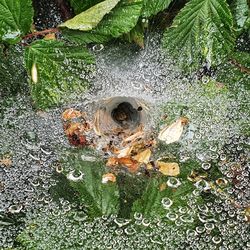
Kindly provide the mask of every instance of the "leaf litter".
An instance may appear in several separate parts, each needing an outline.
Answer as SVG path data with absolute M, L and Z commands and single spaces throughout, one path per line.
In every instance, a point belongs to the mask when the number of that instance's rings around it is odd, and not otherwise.
M 142 125 L 138 126 L 134 131 L 120 129 L 116 128 L 107 130 L 107 134 L 102 132 L 98 125 L 99 124 L 98 120 L 102 119 L 100 111 L 97 112 L 93 120 L 93 122 L 87 118 L 86 114 L 74 108 L 68 108 L 62 114 L 63 126 L 65 134 L 67 137 L 70 144 L 76 147 L 91 147 L 103 154 L 103 158 L 106 159 L 106 166 L 114 171 L 120 169 L 124 169 L 132 173 L 137 173 L 140 169 L 144 169 L 159 172 L 163 175 L 168 176 L 176 176 L 180 174 L 180 168 L 178 163 L 174 162 L 165 162 L 162 160 L 154 160 L 154 153 L 157 147 L 158 141 L 163 141 L 167 144 L 176 142 L 180 139 L 184 129 L 184 126 L 188 123 L 188 119 L 184 117 L 181 117 L 171 124 L 164 127 L 160 132 L 157 140 L 153 132 L 146 131 Z M 102 182 L 104 183 L 117 181 L 113 173 L 108 173 L 103 175 Z

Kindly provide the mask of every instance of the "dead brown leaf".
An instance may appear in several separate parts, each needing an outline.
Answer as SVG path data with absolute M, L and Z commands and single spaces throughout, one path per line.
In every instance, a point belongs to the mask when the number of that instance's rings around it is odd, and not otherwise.
M 66 121 L 76 118 L 78 118 L 82 116 L 82 113 L 79 111 L 72 108 L 68 108 L 70 109 L 67 109 L 63 112 L 62 117 L 63 120 Z
M 176 176 L 180 174 L 180 169 L 178 163 L 168 163 L 160 161 L 158 161 L 156 162 L 159 168 L 159 170 L 163 175 L 170 176 Z

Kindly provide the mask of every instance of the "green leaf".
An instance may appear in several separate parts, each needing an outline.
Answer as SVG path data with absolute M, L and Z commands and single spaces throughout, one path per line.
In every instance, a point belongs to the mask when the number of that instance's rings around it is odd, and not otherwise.
M 239 30 L 241 30 L 243 29 L 246 22 L 250 17 L 250 12 L 247 0 L 235 0 L 232 5 L 233 12 L 236 23 L 237 26 Z
M 159 12 L 162 11 L 167 8 L 172 1 L 173 0 L 144 0 L 143 3 L 142 16 L 145 17 L 149 17 L 155 15 Z
M 85 11 L 71 19 L 60 25 L 58 26 L 61 27 L 66 27 L 70 29 L 74 29 L 83 31 L 87 31 L 91 30 L 96 27 L 106 14 L 110 12 L 117 4 L 120 0 L 107 0 L 97 4 L 89 9 Z
M 26 67 L 31 78 L 30 84 L 31 90 L 31 94 L 36 106 L 43 109 L 56 105 L 68 100 L 76 98 L 77 94 L 85 90 L 88 85 L 85 79 L 86 77 L 94 69 L 91 65 L 94 61 L 93 57 L 86 48 L 69 46 L 62 42 L 41 40 L 33 43 L 25 49 L 25 59 Z
M 32 22 L 33 18 L 33 14 L 32 1 L 30 0 L 0 0 L 0 41 L 3 41 L 11 44 L 15 44 L 21 40 L 21 36 L 27 33 L 30 29 Z
M 100 3 L 103 0 L 83 0 L 85 1 L 81 0 L 69 0 L 70 4 L 70 5 L 74 10 L 75 14 L 78 14 L 88 9 L 96 4 Z
M 194 185 L 185 179 L 180 178 L 181 184 L 176 190 L 167 186 L 165 190 L 160 191 L 160 186 L 167 182 L 168 177 L 159 177 L 161 178 L 152 177 L 148 182 L 147 187 L 146 185 L 145 191 L 141 198 L 134 202 L 132 210 L 134 213 L 137 212 L 142 213 L 145 217 L 158 218 L 166 216 L 166 210 L 162 203 L 163 198 L 169 198 L 173 203 L 170 210 L 174 209 L 180 206 L 186 206 L 185 196 L 191 193 L 194 189 Z M 183 199 L 180 199 L 181 196 Z
M 123 34 L 128 32 L 135 27 L 141 13 L 142 5 L 142 0 L 121 0 L 121 2 L 113 9 L 111 13 L 105 16 L 95 29 L 89 32 L 63 31 L 63 35 L 65 36 L 67 40 L 79 44 L 92 43 L 90 42 L 97 43 L 101 43 L 106 42 L 113 38 L 117 38 Z
M 231 13 L 225 0 L 190 0 L 180 12 L 174 20 L 173 25 L 165 32 L 163 41 L 164 47 L 182 62 L 190 67 L 197 68 L 201 62 L 206 62 L 208 66 L 221 63 L 232 49 L 234 45 L 233 18 Z
M 105 172 L 105 164 L 101 161 L 97 161 L 92 162 L 81 160 L 81 154 L 87 154 L 83 151 L 79 151 L 76 155 L 72 153 L 67 159 L 67 162 L 65 162 L 65 166 L 73 167 L 75 171 L 81 171 L 84 175 L 83 180 L 79 181 L 70 181 L 70 184 L 79 194 L 82 204 L 86 206 L 90 217 L 94 217 L 103 215 L 118 214 L 119 206 L 119 192 L 118 187 L 116 183 L 102 183 L 102 176 Z

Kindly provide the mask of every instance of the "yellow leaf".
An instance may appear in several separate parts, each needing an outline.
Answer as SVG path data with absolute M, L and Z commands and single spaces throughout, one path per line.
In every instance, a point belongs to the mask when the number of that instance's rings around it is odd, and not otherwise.
M 160 161 L 158 161 L 156 162 L 159 168 L 159 170 L 163 175 L 170 176 L 175 176 L 179 175 L 180 171 L 180 169 L 178 163 L 167 163 Z
M 151 156 L 151 150 L 149 149 L 147 149 L 139 153 L 135 156 L 133 157 L 136 161 L 140 163 L 144 163 L 146 164 L 148 163 Z

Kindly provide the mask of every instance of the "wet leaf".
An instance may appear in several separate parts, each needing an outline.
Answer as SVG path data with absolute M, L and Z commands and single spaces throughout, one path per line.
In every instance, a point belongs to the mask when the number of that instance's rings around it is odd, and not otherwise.
M 119 209 L 119 192 L 118 187 L 116 183 L 112 183 L 111 185 L 102 183 L 103 177 L 105 173 L 105 166 L 103 162 L 99 161 L 91 162 L 82 160 L 81 155 L 85 154 L 86 150 L 79 150 L 72 152 L 65 160 L 63 164 L 64 168 L 73 168 L 78 171 L 82 172 L 84 176 L 82 180 L 78 181 L 79 182 L 70 181 L 70 185 L 79 193 L 79 197 L 83 205 L 87 207 L 88 215 L 91 217 L 97 217 L 103 215 L 117 214 Z
M 146 163 L 148 163 L 152 153 L 150 149 L 147 149 L 139 153 L 135 156 L 134 155 L 133 159 L 140 163 L 148 164 Z
M 12 0 L 0 0 L 0 41 L 3 41 L 12 44 L 19 42 L 21 39 L 21 37 L 29 31 L 31 27 L 33 16 L 32 0 L 18 0 L 20 1 Z
M 177 120 L 177 121 L 172 124 L 168 126 L 167 126 L 161 130 L 158 136 L 158 139 L 165 142 L 167 144 L 169 144 L 175 142 L 179 140 L 182 134 L 184 125 L 186 125 L 189 119 L 182 117 Z
M 161 11 L 162 11 L 168 7 L 169 5 L 173 0 L 144 0 L 143 4 L 142 15 L 144 17 L 149 17 L 154 15 Z
M 108 41 L 112 39 L 112 38 L 116 38 L 128 32 L 133 29 L 137 23 L 140 16 L 143 2 L 142 0 L 121 0 L 113 10 L 102 19 L 102 21 L 98 24 L 96 28 L 89 32 L 71 31 L 63 30 L 63 33 L 66 39 L 77 44 L 96 43 L 103 43 Z
M 163 41 L 164 47 L 170 51 L 175 58 L 182 58 L 178 62 L 184 66 L 188 66 L 190 70 L 201 66 L 201 61 L 206 62 L 209 66 L 214 65 L 223 61 L 234 47 L 235 42 L 233 24 L 233 18 L 226 0 L 191 0 L 193 1 L 188 1 L 175 18 L 171 27 L 166 30 Z
M 170 176 L 176 176 L 180 174 L 180 169 L 178 163 L 167 163 L 162 161 L 158 161 L 156 162 L 159 168 L 159 170 L 163 175 Z
M 86 48 L 80 47 L 75 47 L 66 45 L 62 42 L 50 40 L 42 40 L 34 42 L 27 47 L 25 51 L 25 58 L 26 68 L 31 78 L 36 84 L 30 83 L 31 95 L 35 103 L 36 107 L 43 109 L 53 106 L 71 99 L 75 100 L 78 94 L 86 90 L 88 84 L 86 78 L 81 76 L 84 75 L 89 76 L 94 69 L 91 65 L 94 61 L 93 57 Z M 36 73 L 34 75 L 34 64 Z
M 73 18 L 58 26 L 61 27 L 66 27 L 70 29 L 74 29 L 84 31 L 88 31 L 96 27 L 106 14 L 110 12 L 116 5 L 119 1 L 120 0 L 107 0 L 97 4 L 85 11 L 77 15 Z
M 106 173 L 108 174 L 104 174 L 102 177 L 102 183 L 112 182 L 116 182 L 116 176 L 112 173 Z

